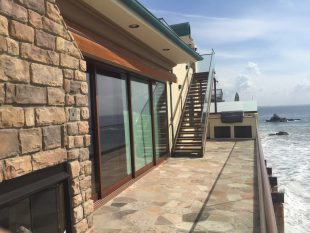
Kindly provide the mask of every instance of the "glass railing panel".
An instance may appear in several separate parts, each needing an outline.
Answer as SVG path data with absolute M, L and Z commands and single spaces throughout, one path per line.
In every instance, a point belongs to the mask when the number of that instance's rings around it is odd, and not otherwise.
M 208 63 L 204 66 L 208 66 L 208 70 L 204 72 L 209 72 L 208 77 L 208 82 L 206 92 L 204 95 L 203 113 L 203 116 L 202 123 L 204 122 L 203 120 L 205 119 L 205 115 L 207 112 L 207 111 L 209 108 L 208 104 L 209 102 L 211 90 L 212 89 L 211 86 L 213 80 L 214 72 L 214 57 L 212 53 L 211 55 L 207 55 L 206 63 Z
M 204 60 L 196 62 L 196 73 L 209 72 L 211 57 L 212 59 L 212 54 L 206 54 L 204 55 L 200 55 L 204 58 L 202 59 Z
M 214 51 L 212 51 L 212 54 L 204 56 L 205 63 L 204 67 L 208 67 L 209 68 L 205 71 L 200 71 L 203 72 L 208 72 L 208 82 L 206 91 L 204 94 L 204 98 L 203 109 L 201 119 L 202 133 L 203 131 L 202 138 L 202 152 L 204 155 L 205 149 L 206 134 L 207 126 L 207 119 L 209 114 L 209 110 L 210 108 L 209 103 L 211 102 L 212 86 L 215 72 L 214 71 Z

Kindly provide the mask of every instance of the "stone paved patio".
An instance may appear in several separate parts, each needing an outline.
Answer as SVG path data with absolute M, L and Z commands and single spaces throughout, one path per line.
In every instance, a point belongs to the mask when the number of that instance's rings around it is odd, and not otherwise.
M 208 233 L 223 232 L 236 233 L 259 232 L 258 225 L 257 192 L 255 188 L 256 177 L 255 170 L 254 141 L 226 142 L 208 142 L 206 156 L 200 159 L 178 158 L 173 158 L 152 171 L 140 180 L 95 212 L 94 217 L 95 233 L 107 233 L 172 232 L 204 232 Z

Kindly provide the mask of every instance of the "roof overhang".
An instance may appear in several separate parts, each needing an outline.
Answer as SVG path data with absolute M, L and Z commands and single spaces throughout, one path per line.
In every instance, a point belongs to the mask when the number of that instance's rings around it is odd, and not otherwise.
M 198 61 L 203 59 L 200 55 L 186 44 L 175 32 L 165 25 L 136 0 L 112 0 L 108 1 L 96 0 L 81 0 L 86 4 L 94 9 L 120 27 L 126 31 L 133 37 L 142 42 L 175 64 L 185 63 Z M 137 28 L 132 28 L 129 26 L 135 24 L 140 26 Z
M 78 46 L 83 53 L 85 55 L 89 58 L 94 59 L 98 61 L 103 61 L 104 63 L 119 67 L 150 78 L 161 81 L 167 81 L 176 82 L 176 76 L 173 74 L 157 67 L 154 67 L 142 61 L 136 57 L 130 56 L 125 52 L 120 54 L 116 52 L 109 48 L 88 39 L 84 37 L 73 32 L 71 32 Z

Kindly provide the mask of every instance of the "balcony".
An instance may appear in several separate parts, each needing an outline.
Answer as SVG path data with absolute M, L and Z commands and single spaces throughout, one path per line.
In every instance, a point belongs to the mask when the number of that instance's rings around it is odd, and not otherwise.
M 186 158 L 171 158 L 165 163 L 151 171 L 144 177 L 110 201 L 96 210 L 94 217 L 94 221 L 96 232 L 260 232 L 259 221 L 259 212 L 257 190 L 255 140 L 249 140 L 245 141 L 213 141 L 207 142 L 206 157 L 194 159 Z

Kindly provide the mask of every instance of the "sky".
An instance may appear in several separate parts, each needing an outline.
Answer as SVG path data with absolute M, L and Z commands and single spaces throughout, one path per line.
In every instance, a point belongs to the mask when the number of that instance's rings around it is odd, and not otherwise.
M 256 100 L 259 106 L 290 105 L 310 104 L 310 0 L 188 0 L 140 0 L 140 2 L 159 18 L 163 17 L 170 24 L 190 22 L 192 36 L 198 48 L 198 53 L 209 53 L 213 47 L 215 51 L 215 63 L 219 89 L 223 88 L 225 101 L 232 101 L 236 92 L 238 92 L 241 100 Z

